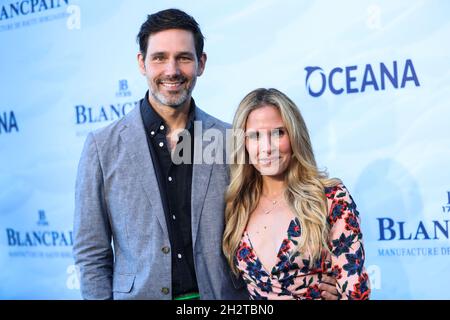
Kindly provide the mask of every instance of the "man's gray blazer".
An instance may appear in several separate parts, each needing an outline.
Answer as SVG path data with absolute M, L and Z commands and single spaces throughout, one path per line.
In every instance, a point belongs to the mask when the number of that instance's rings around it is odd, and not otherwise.
M 139 108 L 137 107 L 123 118 L 102 129 L 88 135 L 80 160 L 76 184 L 74 227 L 74 258 L 80 272 L 81 294 L 86 299 L 171 299 L 171 262 L 170 245 L 163 206 Z M 216 159 L 223 158 L 217 163 L 193 164 L 191 208 L 193 252 L 198 285 L 201 299 L 236 299 L 249 298 L 241 283 L 233 277 L 222 253 L 221 247 L 224 224 L 224 193 L 229 182 L 229 175 L 224 152 L 216 152 Z M 196 121 L 202 121 L 203 130 L 213 129 L 225 136 L 225 131 L 229 126 L 196 108 Z M 194 142 L 200 147 L 194 150 L 194 159 L 199 157 L 201 152 L 213 149 L 215 141 L 202 141 L 201 137 Z

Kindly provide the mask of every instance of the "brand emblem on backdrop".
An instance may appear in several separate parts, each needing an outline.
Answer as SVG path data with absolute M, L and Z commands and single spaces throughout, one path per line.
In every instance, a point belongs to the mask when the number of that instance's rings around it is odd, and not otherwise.
M 73 244 L 73 236 L 71 230 L 64 230 L 57 228 L 53 225 L 52 229 L 48 229 L 49 223 L 45 210 L 38 210 L 38 220 L 36 223 L 38 228 L 30 230 L 24 230 L 21 228 L 10 227 L 6 228 L 6 235 L 7 243 L 10 248 L 42 248 L 46 247 L 61 248 L 70 248 Z M 11 251 L 10 256 L 23 256 L 23 252 Z M 66 252 L 61 254 L 67 256 Z M 27 252 L 26 254 L 35 254 Z M 61 256 L 59 252 L 57 256 Z
M 448 212 L 446 213 L 450 212 L 450 191 L 447 191 L 448 201 L 448 203 L 441 208 L 443 208 L 443 212 Z
M 390 217 L 379 217 L 378 222 L 379 237 L 378 241 L 385 243 L 389 243 L 389 247 L 377 249 L 379 256 L 425 256 L 450 255 L 450 246 L 439 246 L 439 242 L 433 242 L 433 240 L 438 241 L 448 241 L 450 234 L 449 226 L 450 220 L 445 217 L 442 219 L 433 218 L 416 221 L 405 219 L 403 221 L 394 219 Z M 448 203 L 442 206 L 443 213 L 450 212 L 450 191 L 446 191 L 446 196 Z M 403 244 L 399 247 L 391 247 L 396 244 Z M 428 244 L 422 247 L 419 243 Z M 407 243 L 413 246 L 412 248 Z
M 39 210 L 38 213 L 39 219 L 37 223 L 38 225 L 43 226 L 47 226 L 48 224 L 48 220 L 47 222 L 45 211 L 43 210 Z
M 116 97 L 126 97 L 131 96 L 131 92 L 128 88 L 128 81 L 124 79 L 123 80 L 119 80 L 119 89 L 116 93 Z
M 89 125 L 97 123 L 105 123 L 117 120 L 124 116 L 135 107 L 138 106 L 140 101 L 124 101 L 121 99 L 116 99 L 116 101 L 96 106 L 91 106 L 84 104 L 79 104 L 75 106 L 75 117 L 76 125 Z M 116 98 L 130 97 L 132 93 L 129 87 L 128 80 L 124 79 L 118 80 L 118 90 L 115 94 Z M 78 132 L 83 135 L 91 130 L 93 128 Z
M 2 5 L 0 8 L 0 21 L 16 18 L 17 17 L 31 15 L 36 13 L 45 12 L 49 10 L 56 9 L 65 6 L 69 6 L 69 0 L 24 0 L 20 1 L 12 1 L 11 3 Z
M 450 220 L 444 220 L 440 221 L 434 218 L 431 222 L 422 220 L 415 223 L 412 221 L 397 221 L 389 217 L 383 217 L 377 218 L 379 230 L 379 241 L 402 240 L 432 240 L 449 239 L 449 224 Z M 443 206 L 442 208 L 444 212 L 450 212 L 450 191 L 447 191 L 447 194 L 449 203 Z

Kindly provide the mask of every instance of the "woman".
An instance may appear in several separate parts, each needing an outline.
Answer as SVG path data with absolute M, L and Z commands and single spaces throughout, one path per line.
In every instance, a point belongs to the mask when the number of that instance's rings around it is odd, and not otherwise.
M 368 299 L 370 291 L 368 276 L 364 267 L 364 252 L 357 208 L 345 186 L 337 179 L 330 179 L 317 168 L 308 132 L 304 121 L 296 105 L 283 93 L 275 89 L 258 89 L 249 93 L 240 103 L 233 122 L 233 128 L 239 132 L 235 145 L 231 147 L 231 179 L 226 198 L 226 223 L 223 241 L 223 250 L 233 271 L 245 280 L 251 299 L 321 299 L 319 285 L 327 273 L 336 277 L 339 299 Z

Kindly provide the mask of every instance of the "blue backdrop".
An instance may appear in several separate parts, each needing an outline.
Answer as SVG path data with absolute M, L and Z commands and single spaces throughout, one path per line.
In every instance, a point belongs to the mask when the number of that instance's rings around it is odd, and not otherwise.
M 199 105 L 211 114 L 230 122 L 238 103 L 247 92 L 258 87 L 275 87 L 287 93 L 299 106 L 309 127 L 318 163 L 333 176 L 340 177 L 352 193 L 361 213 L 369 274 L 375 299 L 450 299 L 450 278 L 447 274 L 450 264 L 449 220 L 450 214 L 449 126 L 450 48 L 450 2 L 444 0 L 352 1 L 277 1 L 273 0 L 231 1 L 187 1 L 63 0 L 0 0 L 0 299 L 80 299 L 79 284 L 71 253 L 75 174 L 82 146 L 87 133 L 110 123 L 130 111 L 145 93 L 147 86 L 137 67 L 135 37 L 147 14 L 170 7 L 176 7 L 191 13 L 200 24 L 206 37 L 205 50 L 208 56 L 205 74 L 198 80 L 194 96 Z

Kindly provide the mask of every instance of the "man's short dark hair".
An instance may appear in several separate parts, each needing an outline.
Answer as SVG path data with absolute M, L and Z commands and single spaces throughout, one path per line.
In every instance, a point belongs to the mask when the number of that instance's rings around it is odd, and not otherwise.
M 180 29 L 190 31 L 193 33 L 197 59 L 199 60 L 203 52 L 204 42 L 204 37 L 198 24 L 193 17 L 178 9 L 167 9 L 147 16 L 147 20 L 143 23 L 137 36 L 137 41 L 140 47 L 140 51 L 145 59 L 147 51 L 148 41 L 151 34 L 170 29 Z

